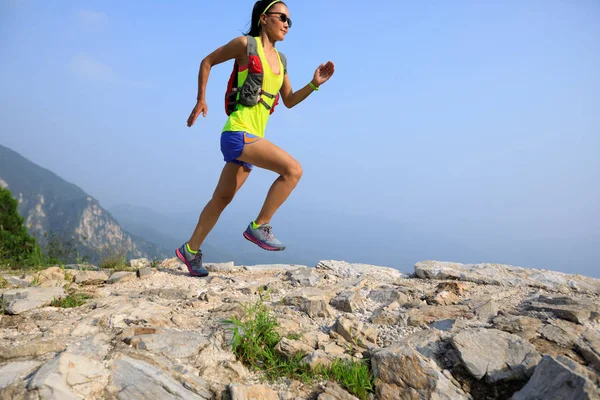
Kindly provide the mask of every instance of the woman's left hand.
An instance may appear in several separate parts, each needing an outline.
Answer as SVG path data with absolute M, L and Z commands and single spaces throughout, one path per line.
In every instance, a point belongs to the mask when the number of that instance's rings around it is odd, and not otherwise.
M 329 61 L 325 64 L 321 64 L 316 70 L 312 81 L 314 85 L 318 87 L 327 81 L 334 73 L 335 68 L 333 62 Z

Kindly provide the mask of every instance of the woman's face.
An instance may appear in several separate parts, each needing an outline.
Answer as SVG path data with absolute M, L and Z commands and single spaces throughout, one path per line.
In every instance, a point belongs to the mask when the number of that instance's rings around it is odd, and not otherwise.
M 289 17 L 289 11 L 285 4 L 280 3 L 276 3 L 267 11 L 263 17 L 265 21 L 263 27 L 270 38 L 271 38 L 277 41 L 282 41 L 291 26 L 291 21 Z

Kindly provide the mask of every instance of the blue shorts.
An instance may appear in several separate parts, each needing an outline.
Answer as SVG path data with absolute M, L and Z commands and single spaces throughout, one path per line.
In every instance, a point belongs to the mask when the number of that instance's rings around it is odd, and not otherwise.
M 225 131 L 221 133 L 221 151 L 224 157 L 224 162 L 232 162 L 247 167 L 248 169 L 252 169 L 253 165 L 236 159 L 242 154 L 243 147 L 247 144 L 253 143 L 261 139 L 261 137 L 242 131 Z

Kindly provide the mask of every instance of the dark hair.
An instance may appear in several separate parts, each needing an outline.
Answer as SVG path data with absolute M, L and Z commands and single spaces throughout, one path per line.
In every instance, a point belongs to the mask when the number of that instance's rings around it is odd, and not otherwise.
M 261 29 L 259 22 L 261 14 L 265 11 L 265 8 L 274 0 L 257 0 L 254 5 L 251 18 L 251 25 L 249 31 L 246 32 L 245 35 L 255 36 L 259 36 Z M 284 1 L 280 1 L 272 5 L 281 3 L 285 5 Z

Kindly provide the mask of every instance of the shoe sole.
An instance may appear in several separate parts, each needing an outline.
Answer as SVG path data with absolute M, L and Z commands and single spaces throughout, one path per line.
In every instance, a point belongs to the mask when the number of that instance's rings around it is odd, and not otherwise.
M 177 248 L 175 252 L 178 259 L 185 264 L 190 274 L 191 275 L 197 277 L 204 277 L 208 276 L 208 272 L 207 274 L 201 274 L 194 271 L 178 248 Z
M 246 239 L 262 248 L 263 249 L 269 251 L 281 251 L 285 249 L 285 246 L 278 248 L 271 246 L 269 246 L 259 241 L 245 232 L 244 231 L 243 235 Z

